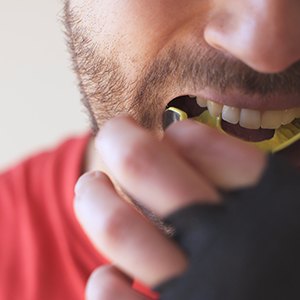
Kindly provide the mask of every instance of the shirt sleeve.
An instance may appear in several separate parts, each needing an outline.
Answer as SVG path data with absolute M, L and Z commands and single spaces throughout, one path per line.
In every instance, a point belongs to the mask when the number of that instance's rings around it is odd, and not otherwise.
M 161 300 L 203 300 L 265 300 L 300 299 L 300 176 L 299 172 L 280 159 L 270 156 L 267 169 L 257 186 L 224 194 L 224 201 L 220 206 L 206 205 L 194 205 L 180 210 L 165 220 L 176 228 L 174 239 L 186 253 L 189 259 L 189 266 L 186 272 L 181 277 L 173 279 L 156 288 L 161 295 Z

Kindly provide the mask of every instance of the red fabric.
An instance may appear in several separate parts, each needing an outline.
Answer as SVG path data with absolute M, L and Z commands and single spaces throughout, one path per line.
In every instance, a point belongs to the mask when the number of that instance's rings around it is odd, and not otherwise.
M 82 172 L 82 163 L 89 138 L 89 134 L 83 137 L 71 139 L 65 142 L 57 148 L 30 158 L 8 171 L 0 175 L 0 300 L 51 300 L 56 299 L 71 300 L 84 299 L 84 287 L 91 272 L 97 267 L 107 262 L 101 257 L 92 245 L 77 222 L 73 212 L 74 185 Z
M 0 241 L 1 245 L 0 252 L 0 300 L 7 300 L 21 299 L 25 300 L 40 299 L 84 299 L 84 285 L 91 271 L 96 267 L 106 261 L 97 254 L 78 224 L 73 213 L 73 188 L 81 172 L 81 162 L 89 136 L 69 140 L 56 149 L 48 152 L 43 153 L 31 158 L 0 176 Z
M 133 288 L 137 291 L 146 296 L 150 299 L 153 300 L 159 300 L 159 294 L 155 292 L 154 292 L 146 286 L 136 281 L 133 284 Z

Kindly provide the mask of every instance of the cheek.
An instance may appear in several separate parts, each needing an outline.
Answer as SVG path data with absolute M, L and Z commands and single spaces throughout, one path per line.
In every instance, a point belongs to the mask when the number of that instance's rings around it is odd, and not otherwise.
M 93 42 L 97 44 L 101 53 L 116 53 L 122 63 L 126 68 L 126 72 L 133 68 L 138 72 L 137 68 L 142 69 L 145 64 L 153 59 L 161 49 L 162 50 L 177 30 L 187 18 L 182 9 L 187 5 L 183 5 L 181 0 L 100 0 L 71 0 L 73 7 L 77 9 L 82 18 L 82 23 Z
M 185 1 L 181 0 L 70 0 L 77 9 L 82 17 L 82 20 L 90 39 L 97 45 L 101 54 L 109 56 L 113 53 L 118 57 L 125 72 L 129 79 L 135 80 L 138 75 L 144 67 L 156 57 L 159 52 L 167 48 L 171 44 L 181 39 L 181 35 L 187 37 L 186 31 L 190 30 L 192 25 L 198 27 L 199 13 L 203 14 L 205 5 L 198 3 L 206 3 L 206 1 L 200 2 L 196 0 Z
M 207 1 L 191 0 L 187 1 L 181 0 L 118 0 L 114 1 L 110 0 L 103 0 L 97 2 L 103 5 L 106 18 L 105 28 L 109 34 L 123 38 L 126 43 L 130 42 L 130 46 L 134 45 L 141 48 L 145 45 L 160 49 L 164 44 L 175 36 L 179 36 L 181 32 L 187 29 L 191 29 L 191 24 L 197 24 L 200 32 L 200 25 L 202 17 L 207 13 L 208 6 Z
M 170 38 L 170 35 L 175 29 L 179 22 L 174 21 L 179 19 L 169 10 L 175 5 L 170 5 L 172 1 L 150 0 L 122 0 L 116 1 L 106 0 L 98 1 L 97 23 L 102 24 L 101 35 L 97 37 L 99 42 L 107 38 L 111 39 L 112 44 L 119 46 L 121 51 L 125 52 L 137 60 L 140 57 L 146 58 L 152 55 L 152 53 L 161 48 L 166 39 Z M 100 7 L 104 8 L 101 11 Z

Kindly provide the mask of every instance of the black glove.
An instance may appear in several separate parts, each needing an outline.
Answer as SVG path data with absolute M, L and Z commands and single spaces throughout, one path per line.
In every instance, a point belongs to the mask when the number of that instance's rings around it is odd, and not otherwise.
M 269 160 L 268 167 L 264 174 L 262 179 L 257 186 L 225 194 L 223 204 L 218 206 L 214 205 L 193 205 L 177 212 L 165 220 L 176 228 L 174 239 L 186 253 L 190 262 L 188 270 L 181 277 L 173 279 L 156 288 L 161 295 L 161 300 L 283 300 L 300 299 L 300 173 L 284 162 L 272 156 Z

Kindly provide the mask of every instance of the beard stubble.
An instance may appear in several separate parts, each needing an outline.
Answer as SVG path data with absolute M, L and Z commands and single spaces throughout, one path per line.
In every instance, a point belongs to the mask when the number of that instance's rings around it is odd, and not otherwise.
M 145 66 L 138 79 L 133 82 L 128 82 L 126 75 L 122 72 L 122 68 L 118 58 L 118 50 L 112 51 L 109 56 L 102 56 L 99 48 L 92 40 L 83 28 L 81 17 L 70 8 L 69 1 L 65 1 L 64 20 L 69 51 L 70 50 L 74 70 L 77 75 L 83 103 L 87 111 L 90 120 L 92 131 L 96 134 L 103 124 L 108 120 L 122 113 L 128 113 L 143 127 L 152 130 L 162 130 L 162 116 L 164 109 L 165 98 L 169 91 L 175 86 L 182 89 L 188 87 L 192 90 L 208 87 L 223 93 L 227 90 L 238 89 L 245 94 L 260 95 L 267 101 L 268 97 L 278 93 L 282 94 L 296 93 L 300 94 L 300 62 L 296 63 L 283 72 L 275 74 L 264 74 L 256 72 L 237 59 L 229 57 L 201 42 L 193 47 L 175 44 L 167 50 L 163 50 L 150 65 Z

